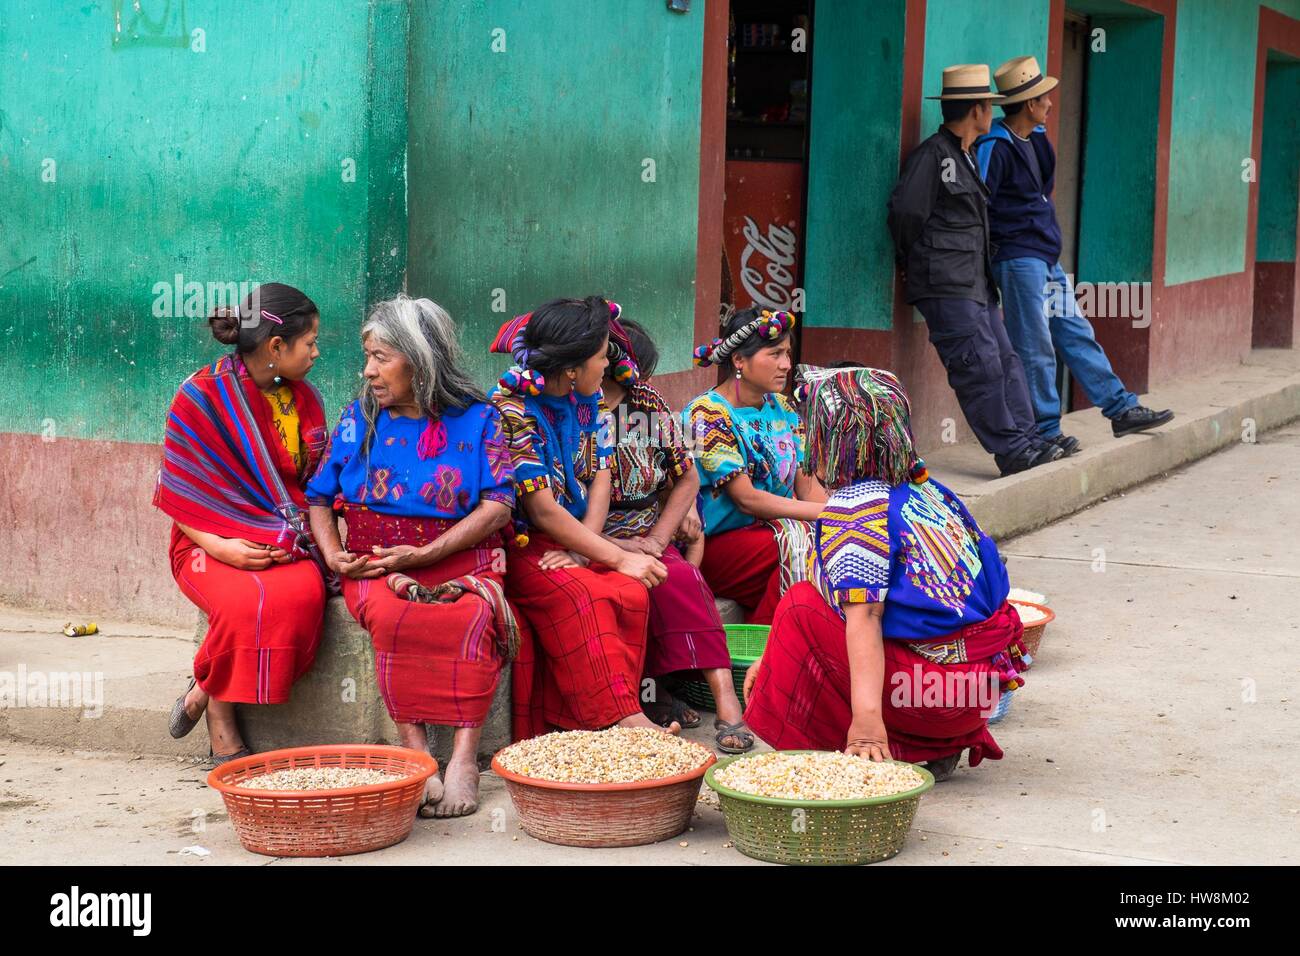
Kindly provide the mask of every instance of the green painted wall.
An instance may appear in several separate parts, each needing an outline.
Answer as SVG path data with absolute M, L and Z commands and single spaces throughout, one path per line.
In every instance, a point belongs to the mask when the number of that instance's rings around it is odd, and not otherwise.
M 1170 285 L 1241 271 L 1244 267 L 1249 185 L 1243 178 L 1242 161 L 1251 156 L 1258 19 L 1258 5 L 1238 0 L 1183 0 L 1178 4 L 1173 89 L 1166 264 L 1166 283 Z
M 883 212 L 897 177 L 896 160 L 900 135 L 906 0 L 881 0 L 871 5 L 852 0 L 819 0 L 816 7 L 807 214 L 805 257 L 806 321 L 809 326 L 887 330 L 892 328 L 894 255 Z
M 491 336 L 504 319 L 557 295 L 607 294 L 621 303 L 627 315 L 649 325 L 662 350 L 661 373 L 689 368 L 693 336 L 704 4 L 696 2 L 688 14 L 672 14 L 661 1 L 596 0 L 580 3 L 544 3 L 504 0 L 450 4 L 439 0 L 412 0 L 410 69 L 410 252 L 408 288 L 445 304 L 461 325 L 470 364 L 482 378 L 504 366 L 506 358 L 485 354 Z M 647 159 L 654 162 L 654 182 L 644 181 Z
M 1268 62 L 1267 70 L 1261 155 L 1256 256 L 1258 261 L 1293 261 L 1296 257 L 1297 211 L 1300 200 L 1300 90 L 1300 62 Z
M 922 87 L 923 96 L 937 95 L 942 85 L 942 71 L 945 66 L 967 63 L 986 63 L 991 73 L 1004 62 L 1016 56 L 1033 55 L 1046 68 L 1050 5 L 1049 0 L 1001 0 L 993 10 L 988 4 L 966 0 L 928 0 L 926 8 L 926 35 Z M 941 110 L 937 100 L 924 100 L 921 118 L 921 136 L 929 136 L 941 122 Z
M 1078 279 L 1094 282 L 1142 282 L 1151 280 L 1153 247 L 1160 83 L 1160 59 L 1164 22 L 1162 17 L 1123 18 L 1095 14 L 1091 28 L 1105 30 L 1105 51 L 1088 52 L 1084 116 L 1082 171 L 1079 216 Z
M 160 441 L 166 406 L 182 377 L 221 352 L 202 318 L 154 316 L 155 286 L 181 274 L 190 283 L 284 281 L 303 288 L 322 307 L 322 362 L 312 376 L 335 408 L 356 381 L 355 331 L 366 302 L 396 290 L 405 258 L 403 200 L 405 0 L 350 0 L 330 5 L 327 19 L 316 0 L 188 0 L 184 4 L 109 0 L 55 6 L 40 0 L 5 0 L 0 9 L 0 310 L 4 331 L 4 389 L 0 391 L 0 431 L 42 432 L 51 420 L 55 436 Z M 344 179 L 343 161 L 356 161 L 356 182 Z

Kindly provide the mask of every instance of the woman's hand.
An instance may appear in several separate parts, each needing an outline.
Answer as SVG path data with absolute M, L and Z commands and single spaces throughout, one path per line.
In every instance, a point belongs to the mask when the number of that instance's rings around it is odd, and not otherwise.
M 703 533 L 703 525 L 696 506 L 692 505 L 683 518 L 678 530 L 678 536 L 686 543 L 695 542 Z
M 847 736 L 844 752 L 849 755 L 864 757 L 873 761 L 879 762 L 891 759 L 886 728 L 879 714 L 868 718 L 860 719 L 856 717 L 852 720 Z
M 742 687 L 742 696 L 747 705 L 751 698 L 751 694 L 762 662 L 761 654 L 758 660 L 747 668 Z
M 240 538 L 224 538 L 219 545 L 209 547 L 209 553 L 221 562 L 241 570 L 263 570 L 275 563 L 284 563 L 276 556 L 287 554 L 280 549 Z
M 646 554 L 636 554 L 628 552 L 624 552 L 614 570 L 633 578 L 639 581 L 649 588 L 655 587 L 667 578 L 667 570 L 663 563 L 653 556 Z
M 431 555 L 427 548 L 408 545 L 400 545 L 391 547 L 373 547 L 369 564 L 373 568 L 378 568 L 383 572 L 400 571 L 425 566 L 431 563 Z
M 326 563 L 329 568 L 341 576 L 356 580 L 379 577 L 383 574 L 383 570 L 373 566 L 369 555 L 359 555 L 345 551 L 336 551 L 326 557 Z
M 642 553 L 657 558 L 661 558 L 669 543 L 651 532 L 639 539 Z
M 539 562 L 538 567 L 542 570 L 551 570 L 565 568 L 573 568 L 586 566 L 578 561 L 576 557 L 571 551 L 557 549 L 545 552 Z

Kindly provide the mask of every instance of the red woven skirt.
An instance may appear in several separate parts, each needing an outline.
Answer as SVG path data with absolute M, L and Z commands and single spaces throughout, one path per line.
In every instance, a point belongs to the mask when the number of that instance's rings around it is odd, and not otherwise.
M 752 624 L 771 624 L 780 596 L 780 557 L 774 529 L 765 522 L 757 522 L 750 526 L 707 537 L 700 570 L 706 583 L 716 597 L 734 599 L 745 611 L 745 622 Z
M 1007 606 L 982 623 L 930 642 L 963 641 L 967 663 L 938 665 L 898 640 L 884 639 L 885 675 L 882 713 L 893 758 L 910 762 L 933 761 L 969 749 L 970 766 L 1004 755 L 986 726 L 1005 670 L 994 659 L 1019 640 L 1022 631 L 1017 613 Z M 849 668 L 845 632 L 846 624 L 812 584 L 804 582 L 792 586 L 780 603 L 744 717 L 752 730 L 775 749 L 843 750 L 852 717 Z M 955 687 L 963 692 L 955 698 L 938 688 Z M 993 695 L 968 692 L 977 687 L 988 687 Z M 920 691 L 922 687 L 935 688 L 934 700 Z
M 657 677 L 678 672 L 731 667 L 724 629 L 711 592 L 698 569 L 683 558 L 677 548 L 669 546 L 661 557 L 669 574 L 665 582 L 649 590 L 650 610 L 645 670 L 646 676 Z
M 431 604 L 412 602 L 394 593 L 384 577 L 358 580 L 344 578 L 342 584 L 347 608 L 372 638 L 378 687 L 394 722 L 474 728 L 483 725 L 493 699 L 503 661 L 497 646 L 498 628 L 493 606 L 476 593 L 464 593 L 453 602 Z M 373 512 L 348 509 L 348 550 L 365 554 L 372 546 L 423 545 L 431 542 L 456 522 L 380 515 Z M 500 535 L 492 535 L 479 546 L 454 553 L 434 565 L 405 569 L 403 573 L 429 588 L 468 574 L 502 582 L 504 561 Z
M 199 686 L 215 700 L 236 703 L 276 704 L 288 701 L 292 684 L 311 668 L 320 639 L 327 591 L 320 572 L 312 561 L 301 560 L 256 571 L 237 569 L 210 557 L 173 524 L 169 555 L 172 572 L 182 592 L 208 616 L 208 631 L 194 658 L 193 673 Z
M 647 589 L 638 581 L 599 565 L 543 571 L 537 565 L 545 552 L 559 548 L 556 543 L 533 530 L 527 548 L 509 550 L 505 592 L 528 627 L 521 629 L 521 648 L 512 671 L 515 735 L 517 739 L 543 732 L 548 725 L 568 729 L 601 729 L 640 711 L 639 689 L 645 655 L 649 600 Z

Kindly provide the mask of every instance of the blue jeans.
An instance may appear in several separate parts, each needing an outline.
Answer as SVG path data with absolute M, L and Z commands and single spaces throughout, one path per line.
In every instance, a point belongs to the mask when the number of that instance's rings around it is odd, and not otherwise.
M 1049 438 L 1060 434 L 1061 401 L 1056 384 L 1056 351 L 1060 350 L 1066 365 L 1088 398 L 1109 419 L 1138 404 L 1137 396 L 1124 387 L 1097 341 L 1089 320 L 1078 312 L 1073 285 L 1058 263 L 1050 266 L 1039 258 L 1026 257 L 993 262 L 994 273 L 1000 289 L 1007 332 L 1023 364 L 1039 433 Z

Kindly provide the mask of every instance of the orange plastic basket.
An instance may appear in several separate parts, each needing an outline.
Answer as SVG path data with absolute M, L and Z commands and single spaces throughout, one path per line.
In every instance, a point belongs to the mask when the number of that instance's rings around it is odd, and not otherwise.
M 428 754 L 402 747 L 366 745 L 327 745 L 276 750 L 240 758 L 211 770 L 206 782 L 221 793 L 230 819 L 242 845 L 249 851 L 272 856 L 301 857 L 339 856 L 376 850 L 399 843 L 410 834 L 429 777 L 438 771 L 437 762 Z M 279 770 L 306 767 L 374 768 L 403 776 L 390 782 L 336 790 L 298 791 L 253 790 L 235 786 L 241 781 Z
M 1043 619 L 1031 625 L 1026 625 L 1023 630 L 1022 645 L 1031 658 L 1037 658 L 1045 627 L 1055 619 L 1055 613 L 1045 605 L 1019 600 L 1011 600 L 1010 604 L 1033 608 L 1046 615 Z
M 706 761 L 688 773 L 650 780 L 617 784 L 584 784 L 559 782 L 521 776 L 504 768 L 495 756 L 492 762 L 493 771 L 504 780 L 525 832 L 538 839 L 555 844 L 590 848 L 638 846 L 663 841 L 684 832 L 691 821 L 705 773 L 718 759 L 711 753 Z

